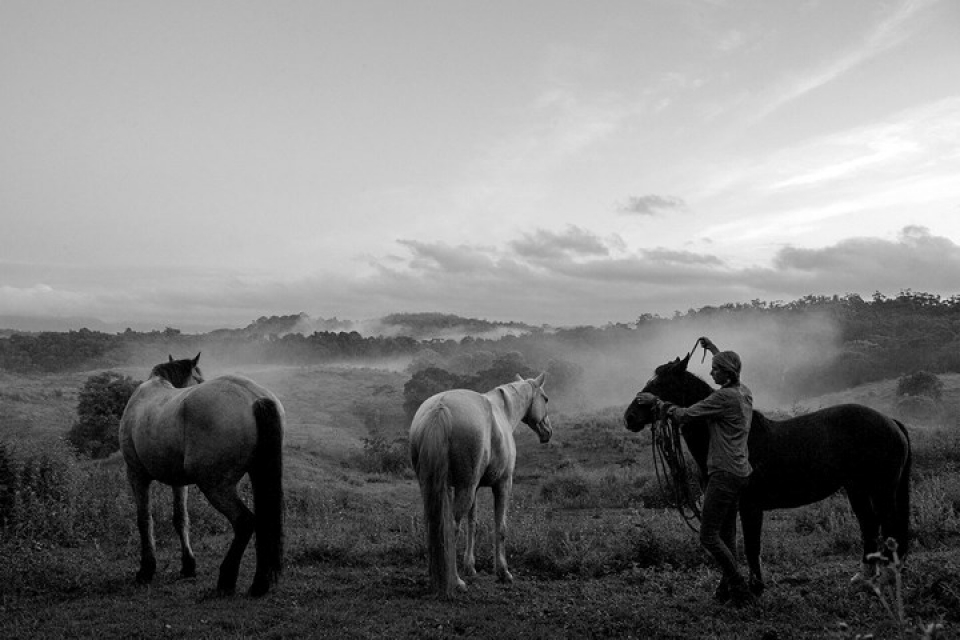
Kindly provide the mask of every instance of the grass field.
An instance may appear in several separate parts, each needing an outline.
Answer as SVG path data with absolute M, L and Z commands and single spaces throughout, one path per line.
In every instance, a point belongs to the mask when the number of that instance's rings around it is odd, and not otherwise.
M 946 408 L 939 416 L 909 423 L 917 454 L 913 499 L 915 543 L 902 574 L 907 627 L 896 626 L 875 595 L 851 588 L 850 579 L 859 567 L 859 533 L 842 495 L 802 509 L 767 514 L 763 550 L 769 588 L 759 603 L 738 611 L 717 605 L 709 599 L 718 577 L 691 532 L 664 503 L 651 466 L 648 433 L 629 434 L 618 421 L 622 408 L 554 415 L 555 439 L 543 446 L 523 424 L 518 428 L 517 488 L 509 519 L 508 560 L 517 581 L 499 585 L 492 574 L 490 492 L 482 491 L 477 577 L 455 602 L 438 601 L 428 594 L 418 487 L 410 472 L 377 473 L 384 457 L 402 452 L 405 427 L 401 408 L 403 373 L 361 368 L 273 367 L 240 370 L 278 393 L 286 409 L 287 564 L 281 585 L 263 599 L 211 597 L 217 569 L 229 541 L 226 522 L 195 494 L 190 498 L 198 578 L 179 580 L 179 552 L 170 524 L 169 492 L 156 486 L 159 569 L 152 587 L 134 585 L 139 547 L 121 461 L 77 463 L 55 441 L 73 422 L 78 388 L 91 373 L 30 378 L 0 374 L 0 439 L 8 448 L 6 459 L 41 461 L 59 491 L 33 491 L 31 507 L 0 531 L 0 638 L 116 637 L 225 638 L 429 638 L 468 637 L 851 638 L 868 632 L 884 638 L 921 637 L 920 624 L 942 622 L 941 637 L 956 637 L 960 626 L 960 426 L 955 421 L 960 376 L 945 376 Z M 892 381 L 803 403 L 807 409 L 852 400 L 895 411 Z M 252 578 L 253 546 L 244 557 L 239 586 L 245 588 Z M 143 371 L 123 370 L 140 379 Z

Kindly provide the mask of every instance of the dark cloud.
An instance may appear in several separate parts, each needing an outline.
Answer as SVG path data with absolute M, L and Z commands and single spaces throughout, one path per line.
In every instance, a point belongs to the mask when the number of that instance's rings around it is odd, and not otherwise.
M 796 291 L 798 284 L 818 286 L 817 290 L 809 289 L 805 293 L 845 287 L 852 291 L 865 291 L 869 293 L 876 290 L 897 292 L 901 289 L 911 289 L 930 292 L 943 291 L 957 293 L 960 288 L 960 247 L 947 238 L 935 236 L 925 227 L 909 226 L 902 230 L 897 240 L 887 240 L 876 238 L 853 238 L 841 241 L 835 245 L 816 249 L 785 248 L 780 250 L 763 280 Z
M 510 243 L 511 247 L 519 256 L 530 259 L 551 259 L 583 257 L 601 257 L 610 255 L 610 250 L 604 241 L 594 234 L 579 227 L 570 225 L 561 233 L 540 229 L 531 234 L 526 234 L 519 240 Z
M 681 198 L 672 196 L 662 196 L 650 194 L 642 196 L 632 196 L 628 198 L 627 202 L 618 206 L 618 212 L 626 214 L 649 215 L 655 215 L 664 211 L 673 210 L 682 210 L 686 209 L 686 204 Z
M 643 251 L 642 254 L 649 260 L 664 264 L 681 265 L 697 265 L 717 267 L 722 267 L 723 263 L 720 259 L 712 255 L 704 255 L 686 251 L 679 251 L 660 248 L 656 249 Z
M 440 243 L 426 243 L 409 240 L 398 240 L 400 244 L 409 248 L 413 254 L 410 266 L 419 269 L 432 270 L 433 267 L 446 272 L 461 273 L 468 273 L 478 271 L 487 271 L 493 267 L 493 263 L 489 256 L 481 248 L 459 245 L 454 247 Z

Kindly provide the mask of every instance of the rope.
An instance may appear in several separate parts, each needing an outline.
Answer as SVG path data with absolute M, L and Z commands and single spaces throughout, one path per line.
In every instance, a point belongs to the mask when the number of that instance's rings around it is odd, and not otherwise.
M 652 446 L 654 465 L 661 490 L 673 496 L 675 507 L 688 527 L 699 533 L 699 529 L 692 521 L 701 521 L 701 503 L 700 496 L 693 493 L 693 477 L 687 465 L 682 446 L 682 440 L 679 427 L 667 417 L 666 412 L 660 407 L 658 417 L 652 426 Z

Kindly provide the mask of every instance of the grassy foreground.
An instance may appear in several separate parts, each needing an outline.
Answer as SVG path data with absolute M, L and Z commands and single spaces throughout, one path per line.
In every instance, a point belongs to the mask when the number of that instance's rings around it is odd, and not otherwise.
M 448 638 L 452 637 L 557 638 L 613 637 L 702 638 L 851 638 L 872 632 L 877 638 L 922 637 L 925 624 L 942 623 L 938 637 L 956 637 L 960 624 L 960 438 L 951 424 L 917 426 L 913 431 L 917 461 L 913 497 L 915 542 L 902 573 L 905 623 L 896 623 L 874 594 L 852 586 L 850 580 L 859 567 L 859 533 L 842 495 L 806 508 L 768 514 L 763 535 L 768 590 L 757 604 L 738 610 L 713 604 L 710 596 L 718 578 L 691 532 L 665 504 L 649 465 L 649 436 L 625 433 L 616 410 L 555 416 L 555 441 L 543 448 L 523 426 L 517 434 L 519 453 L 517 489 L 509 518 L 508 560 L 517 581 L 499 585 L 492 574 L 490 492 L 482 491 L 477 577 L 455 602 L 438 601 L 428 593 L 418 486 L 407 471 L 384 473 L 403 454 L 402 431 L 373 416 L 390 415 L 398 399 L 398 376 L 384 372 L 300 370 L 260 372 L 287 406 L 287 564 L 281 585 L 262 599 L 212 597 L 217 568 L 229 542 L 224 519 L 194 494 L 190 506 L 199 577 L 179 580 L 179 550 L 171 529 L 169 491 L 155 486 L 159 568 L 152 587 L 134 586 L 139 547 L 121 462 L 80 463 L 44 429 L 57 395 L 31 380 L 15 413 L 36 437 L 23 441 L 0 431 L 7 482 L 18 482 L 17 502 L 6 502 L 0 541 L 0 638 Z M 245 555 L 238 588 L 253 580 L 253 547 Z M 31 413 L 31 398 L 46 405 L 44 414 Z

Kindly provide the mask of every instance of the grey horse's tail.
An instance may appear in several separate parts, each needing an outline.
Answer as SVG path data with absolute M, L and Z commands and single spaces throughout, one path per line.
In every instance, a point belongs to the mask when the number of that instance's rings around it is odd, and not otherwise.
M 451 428 L 449 411 L 442 406 L 424 418 L 426 422 L 420 431 L 415 454 L 416 470 L 423 498 L 429 573 L 432 588 L 443 597 L 452 597 L 457 583 L 456 560 L 456 537 L 449 477 L 449 452 Z
M 253 405 L 253 411 L 256 422 L 258 438 L 254 460 L 249 472 L 253 492 L 257 561 L 256 573 L 250 591 L 251 596 L 262 596 L 278 581 L 283 567 L 285 506 L 282 480 L 283 466 L 282 454 L 283 436 L 283 419 L 276 400 L 268 398 L 258 398 Z
M 896 530 L 894 536 L 898 544 L 897 552 L 901 558 L 907 556 L 910 536 L 910 491 L 912 464 L 912 447 L 907 429 L 901 421 L 895 420 L 905 439 L 907 447 L 905 460 L 897 488 L 896 495 Z

